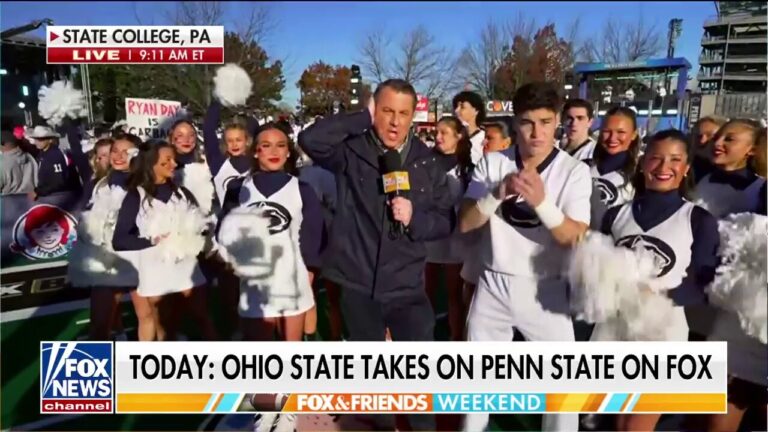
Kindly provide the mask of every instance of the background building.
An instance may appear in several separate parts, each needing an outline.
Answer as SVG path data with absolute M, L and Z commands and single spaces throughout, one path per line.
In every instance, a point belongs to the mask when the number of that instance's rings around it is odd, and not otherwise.
M 698 75 L 699 87 L 703 94 L 750 93 L 765 93 L 768 70 L 766 61 L 768 38 L 768 6 L 765 1 L 734 1 L 732 2 L 718 2 L 718 16 L 704 22 L 704 32 L 701 43 L 702 48 L 699 60 L 700 70 Z

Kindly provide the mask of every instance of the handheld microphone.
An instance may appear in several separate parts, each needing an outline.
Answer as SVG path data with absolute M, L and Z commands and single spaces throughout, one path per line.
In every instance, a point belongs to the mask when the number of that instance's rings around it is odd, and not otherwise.
M 380 157 L 380 170 L 382 174 L 382 182 L 384 192 L 389 200 L 399 196 L 407 196 L 407 193 L 410 189 L 409 176 L 408 172 L 403 169 L 400 154 L 395 150 L 389 150 Z M 401 222 L 395 220 L 390 206 L 389 215 L 393 230 L 390 234 L 396 238 L 405 233 L 405 228 Z

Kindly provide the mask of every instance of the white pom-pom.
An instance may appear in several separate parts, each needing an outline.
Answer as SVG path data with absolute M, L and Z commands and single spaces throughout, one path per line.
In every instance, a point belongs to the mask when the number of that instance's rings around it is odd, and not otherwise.
M 111 251 L 112 250 L 112 239 L 117 219 L 117 216 L 126 192 L 123 188 L 104 185 L 104 181 L 95 186 L 95 192 L 98 196 L 98 199 L 93 200 L 93 204 L 90 210 L 83 212 L 81 216 L 81 222 L 78 226 L 79 231 L 88 236 L 90 242 Z
M 60 126 L 66 117 L 74 119 L 87 116 L 87 110 L 84 96 L 82 91 L 75 89 L 72 83 L 67 81 L 55 81 L 50 87 L 42 86 L 38 93 L 38 107 L 40 116 L 47 120 L 48 124 L 54 127 Z
M 197 256 L 203 248 L 206 240 L 202 234 L 207 227 L 207 218 L 201 213 L 200 209 L 190 204 L 185 200 L 171 200 L 163 210 L 150 212 L 146 222 L 145 228 L 142 232 L 142 236 L 150 239 L 167 236 L 157 244 L 162 256 L 166 261 L 177 262 Z
M 217 238 L 222 256 L 227 262 L 231 263 L 236 273 L 240 276 L 250 278 L 256 278 L 263 277 L 273 269 L 264 265 L 264 252 L 270 247 L 269 219 L 261 214 L 258 210 L 251 208 L 235 208 L 227 214 L 221 222 Z
M 214 187 L 212 181 L 212 176 L 209 168 L 206 163 L 192 163 L 184 166 L 183 170 L 179 171 L 182 176 L 180 180 L 183 186 L 190 191 L 197 201 L 201 211 L 206 215 L 211 212 L 214 195 Z
M 228 63 L 218 69 L 214 78 L 214 95 L 220 100 L 223 105 L 228 107 L 235 106 L 241 106 L 245 104 L 252 91 L 252 83 L 251 79 L 245 70 L 239 66 L 233 63 Z
M 621 296 L 619 310 L 620 310 L 618 323 L 619 327 L 617 334 L 620 341 L 657 341 L 670 340 L 667 334 L 673 328 L 670 324 L 671 319 L 674 315 L 674 304 L 665 293 L 657 293 L 643 288 L 623 292 Z
M 616 315 L 619 309 L 623 293 L 637 293 L 639 284 L 648 282 L 653 277 L 654 265 L 652 254 L 644 250 L 635 251 L 622 247 L 615 247 L 612 238 L 592 230 L 573 250 L 569 265 L 569 280 L 571 288 L 571 308 L 578 319 L 596 323 L 601 323 Z
M 128 128 L 127 120 L 123 119 L 118 121 L 114 123 L 110 129 L 110 130 L 115 131 L 119 130 L 120 131 L 127 132 Z
M 738 315 L 742 328 L 747 335 L 757 338 L 764 344 L 768 342 L 768 275 L 766 271 L 766 262 L 768 258 L 768 217 L 751 213 L 741 213 L 730 216 L 719 223 L 721 264 L 717 269 L 714 281 L 707 289 L 711 302 Z

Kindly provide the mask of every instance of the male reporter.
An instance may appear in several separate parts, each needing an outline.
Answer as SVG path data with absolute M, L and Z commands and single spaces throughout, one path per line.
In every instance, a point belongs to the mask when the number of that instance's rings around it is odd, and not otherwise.
M 380 83 L 366 111 L 340 114 L 320 120 L 299 134 L 298 144 L 316 163 L 334 173 L 337 181 L 338 201 L 322 275 L 342 287 L 342 312 L 352 341 L 383 341 L 388 327 L 394 341 L 433 341 L 434 315 L 424 289 L 425 242 L 449 236 L 453 227 L 452 204 L 447 180 L 432 151 L 412 134 L 411 127 L 417 100 L 415 89 L 404 80 L 394 79 Z M 380 165 L 384 152 L 396 150 L 402 162 L 402 170 L 408 173 L 410 189 L 405 195 L 388 199 L 382 188 Z M 411 419 L 414 427 L 433 427 L 424 423 L 427 418 Z M 398 223 L 402 224 L 402 231 L 395 227 Z
M 417 100 L 413 87 L 404 80 L 393 79 L 381 83 L 376 90 L 367 111 L 335 115 L 318 121 L 299 135 L 299 146 L 319 165 L 335 173 L 338 191 L 337 213 L 333 222 L 323 275 L 342 287 L 342 310 L 352 341 L 384 341 L 386 327 L 390 329 L 394 341 L 424 341 L 433 339 L 434 316 L 424 290 L 425 242 L 448 236 L 452 229 L 452 206 L 447 180 L 430 149 L 412 134 L 411 127 Z M 380 159 L 387 150 L 397 150 L 409 178 L 410 190 L 406 195 L 388 200 L 382 189 Z M 395 221 L 401 223 L 404 229 L 401 235 L 393 234 Z

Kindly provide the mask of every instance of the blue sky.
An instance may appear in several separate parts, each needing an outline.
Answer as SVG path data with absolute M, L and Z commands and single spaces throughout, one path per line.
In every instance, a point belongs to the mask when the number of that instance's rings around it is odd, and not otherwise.
M 666 25 L 671 18 L 683 18 L 683 31 L 677 45 L 676 56 L 685 56 L 694 67 L 692 75 L 698 70 L 698 59 L 703 20 L 716 14 L 713 2 L 483 2 L 267 2 L 277 25 L 264 44 L 269 56 L 284 59 L 286 82 L 283 99 L 295 106 L 299 93 L 295 84 L 304 68 L 319 59 L 332 64 L 351 64 L 356 60 L 359 41 L 369 29 L 383 27 L 397 36 L 422 23 L 441 43 L 456 52 L 474 39 L 489 19 L 503 21 L 514 18 L 520 12 L 541 22 L 552 21 L 562 33 L 576 17 L 580 17 L 582 38 L 599 32 L 606 20 L 631 21 L 642 15 L 649 24 L 656 24 L 666 40 Z M 174 2 L 68 2 L 1 2 L 0 7 L 0 25 L 3 29 L 27 23 L 33 19 L 52 18 L 57 25 L 138 25 L 137 14 L 144 24 L 165 24 L 166 11 L 172 10 Z M 249 8 L 249 3 L 232 2 L 225 5 L 229 22 L 233 22 Z M 38 34 L 44 36 L 42 29 Z

